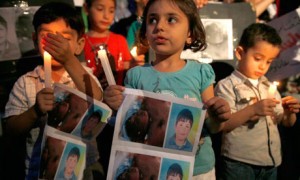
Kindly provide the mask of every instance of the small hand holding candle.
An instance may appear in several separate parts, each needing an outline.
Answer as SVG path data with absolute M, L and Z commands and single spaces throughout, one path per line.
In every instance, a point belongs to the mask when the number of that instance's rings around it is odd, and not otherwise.
M 46 88 L 50 88 L 51 86 L 52 79 L 51 74 L 51 60 L 52 58 L 50 54 L 46 51 L 45 50 L 43 55 L 44 61 L 44 66 L 45 82 L 45 86 Z
M 145 55 L 142 54 L 140 55 L 137 54 L 137 46 L 134 46 L 130 52 L 135 61 L 135 65 L 144 65 L 145 61 Z

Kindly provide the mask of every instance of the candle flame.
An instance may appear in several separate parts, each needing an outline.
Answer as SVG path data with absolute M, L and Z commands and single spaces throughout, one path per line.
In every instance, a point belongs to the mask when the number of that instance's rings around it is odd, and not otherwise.
M 136 57 L 137 55 L 137 47 L 135 45 L 130 52 L 133 57 Z
M 275 81 L 273 83 L 274 86 L 278 86 L 279 84 L 279 82 Z
M 44 51 L 44 59 L 50 59 L 51 61 L 51 55 L 46 51 Z

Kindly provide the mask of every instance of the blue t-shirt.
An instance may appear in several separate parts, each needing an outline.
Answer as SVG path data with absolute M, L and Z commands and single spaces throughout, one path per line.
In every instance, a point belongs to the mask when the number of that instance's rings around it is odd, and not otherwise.
M 202 101 L 201 97 L 201 93 L 209 86 L 214 83 L 215 77 L 214 71 L 210 65 L 188 60 L 184 68 L 176 72 L 160 72 L 156 70 L 149 64 L 142 66 L 137 66 L 133 68 L 128 71 L 124 82 L 126 87 L 135 89 L 139 89 L 153 92 L 157 93 L 166 94 L 177 97 L 187 99 L 193 101 Z M 205 173 L 209 171 L 214 167 L 215 161 L 214 154 L 210 137 L 206 136 L 203 144 L 200 149 L 196 155 L 195 159 L 194 172 L 193 174 L 196 175 Z

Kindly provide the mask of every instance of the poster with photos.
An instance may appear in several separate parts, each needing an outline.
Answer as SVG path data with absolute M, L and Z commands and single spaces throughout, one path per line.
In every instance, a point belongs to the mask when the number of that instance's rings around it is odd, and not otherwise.
M 80 139 L 73 138 L 55 129 L 48 126 L 45 130 L 46 130 L 44 145 L 42 149 L 41 162 L 40 164 L 39 179 L 65 179 L 67 176 L 73 179 L 82 179 L 86 161 L 86 144 L 79 140 Z
M 226 60 L 224 59 L 232 60 L 233 58 L 233 34 L 232 19 L 203 19 L 205 18 L 201 19 L 206 33 L 206 37 L 207 47 L 203 52 L 203 57 L 210 58 L 214 60 Z
M 194 157 L 198 148 L 199 140 L 203 125 L 206 111 L 201 102 L 196 102 L 146 91 L 126 88 L 124 92 L 125 98 L 117 114 L 109 166 L 108 173 L 108 179 L 128 178 L 131 174 L 132 170 L 137 169 L 140 175 L 147 178 L 154 177 L 154 179 L 165 176 L 169 166 L 176 169 L 181 169 L 184 179 L 191 179 L 193 170 Z M 143 161 L 149 163 L 138 163 Z
M 85 141 L 91 140 L 97 136 L 101 131 L 106 123 L 107 123 L 107 119 L 111 116 L 112 112 L 110 108 L 105 104 L 92 98 L 81 92 L 75 89 L 70 88 L 62 84 L 54 84 L 55 107 L 48 114 L 48 118 L 47 125 L 57 129 L 63 132 L 68 133 L 81 139 Z
M 92 98 L 81 92 L 75 89 L 73 89 L 62 84 L 54 84 L 55 106 L 52 111 L 48 112 L 48 117 L 43 136 L 41 148 L 43 151 L 41 155 L 40 174 L 40 178 L 53 179 L 53 178 L 57 179 L 61 178 L 63 172 L 57 170 L 63 170 L 61 163 L 67 164 L 69 156 L 65 153 L 67 151 L 73 154 L 73 162 L 81 163 L 80 167 L 85 168 L 85 164 L 92 164 L 93 158 L 89 158 L 89 156 L 97 156 L 98 151 L 96 142 L 95 144 L 97 135 L 102 131 L 113 111 L 105 104 Z M 85 148 L 81 147 L 75 148 L 74 146 L 81 143 L 85 145 Z M 76 177 L 81 177 L 82 173 L 81 169 L 77 172 Z M 80 158 L 75 159 L 74 154 L 78 156 L 80 150 Z M 82 156 L 85 160 L 80 160 Z

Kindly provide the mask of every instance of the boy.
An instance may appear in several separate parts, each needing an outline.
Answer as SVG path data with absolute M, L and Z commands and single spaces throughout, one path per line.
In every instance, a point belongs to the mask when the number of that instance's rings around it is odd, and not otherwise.
M 59 179 L 65 179 L 76 180 L 77 178 L 77 177 L 74 171 L 76 167 L 80 157 L 80 151 L 78 147 L 73 147 L 68 154 L 67 158 L 65 162 L 65 167 L 57 174 L 56 178 Z
M 193 116 L 190 110 L 186 109 L 184 109 L 180 111 L 177 117 L 175 125 L 175 134 L 171 137 L 170 137 L 166 143 L 165 147 L 168 148 L 180 150 L 189 151 L 191 152 L 193 148 L 193 146 L 189 141 L 187 138 L 192 127 L 193 123 Z
M 265 24 L 257 24 L 251 25 L 244 30 L 238 46 L 235 52 L 236 57 L 239 63 L 236 70 L 228 77 L 220 81 L 217 85 L 215 91 L 217 96 L 225 98 L 230 105 L 232 114 L 228 121 L 224 123 L 222 148 L 221 153 L 223 156 L 223 162 L 222 175 L 224 179 L 277 179 L 277 167 L 281 162 L 281 146 L 277 124 L 281 123 L 286 126 L 292 126 L 296 120 L 296 115 L 299 111 L 299 102 L 293 97 L 285 97 L 281 99 L 280 95 L 277 90 L 275 96 L 271 97 L 269 91 L 270 87 L 270 83 L 264 75 L 268 70 L 272 62 L 278 55 L 280 51 L 281 39 L 275 29 Z
M 167 175 L 166 180 L 182 180 L 183 178 L 183 171 L 180 165 L 176 163 L 175 163 L 173 164 L 169 167 L 169 168 L 167 172 Z
M 33 23 L 35 31 L 34 37 L 32 38 L 41 55 L 45 51 L 49 52 L 52 57 L 52 82 L 62 83 L 71 87 L 77 89 L 98 100 L 102 100 L 102 91 L 95 77 L 92 77 L 83 67 L 75 55 L 79 55 L 83 49 L 85 41 L 82 36 L 84 32 L 84 26 L 81 15 L 76 12 L 75 8 L 63 3 L 56 3 L 46 4 L 39 8 L 34 16 Z M 44 71 L 42 66 L 37 66 L 34 70 L 20 77 L 15 84 L 10 94 L 9 100 L 5 109 L 5 116 L 6 129 L 9 135 L 26 135 L 26 150 L 27 148 L 25 164 L 26 179 L 37 179 L 38 175 L 41 140 L 45 123 L 47 112 L 53 109 L 54 105 L 54 96 L 52 88 L 45 88 L 45 80 Z

